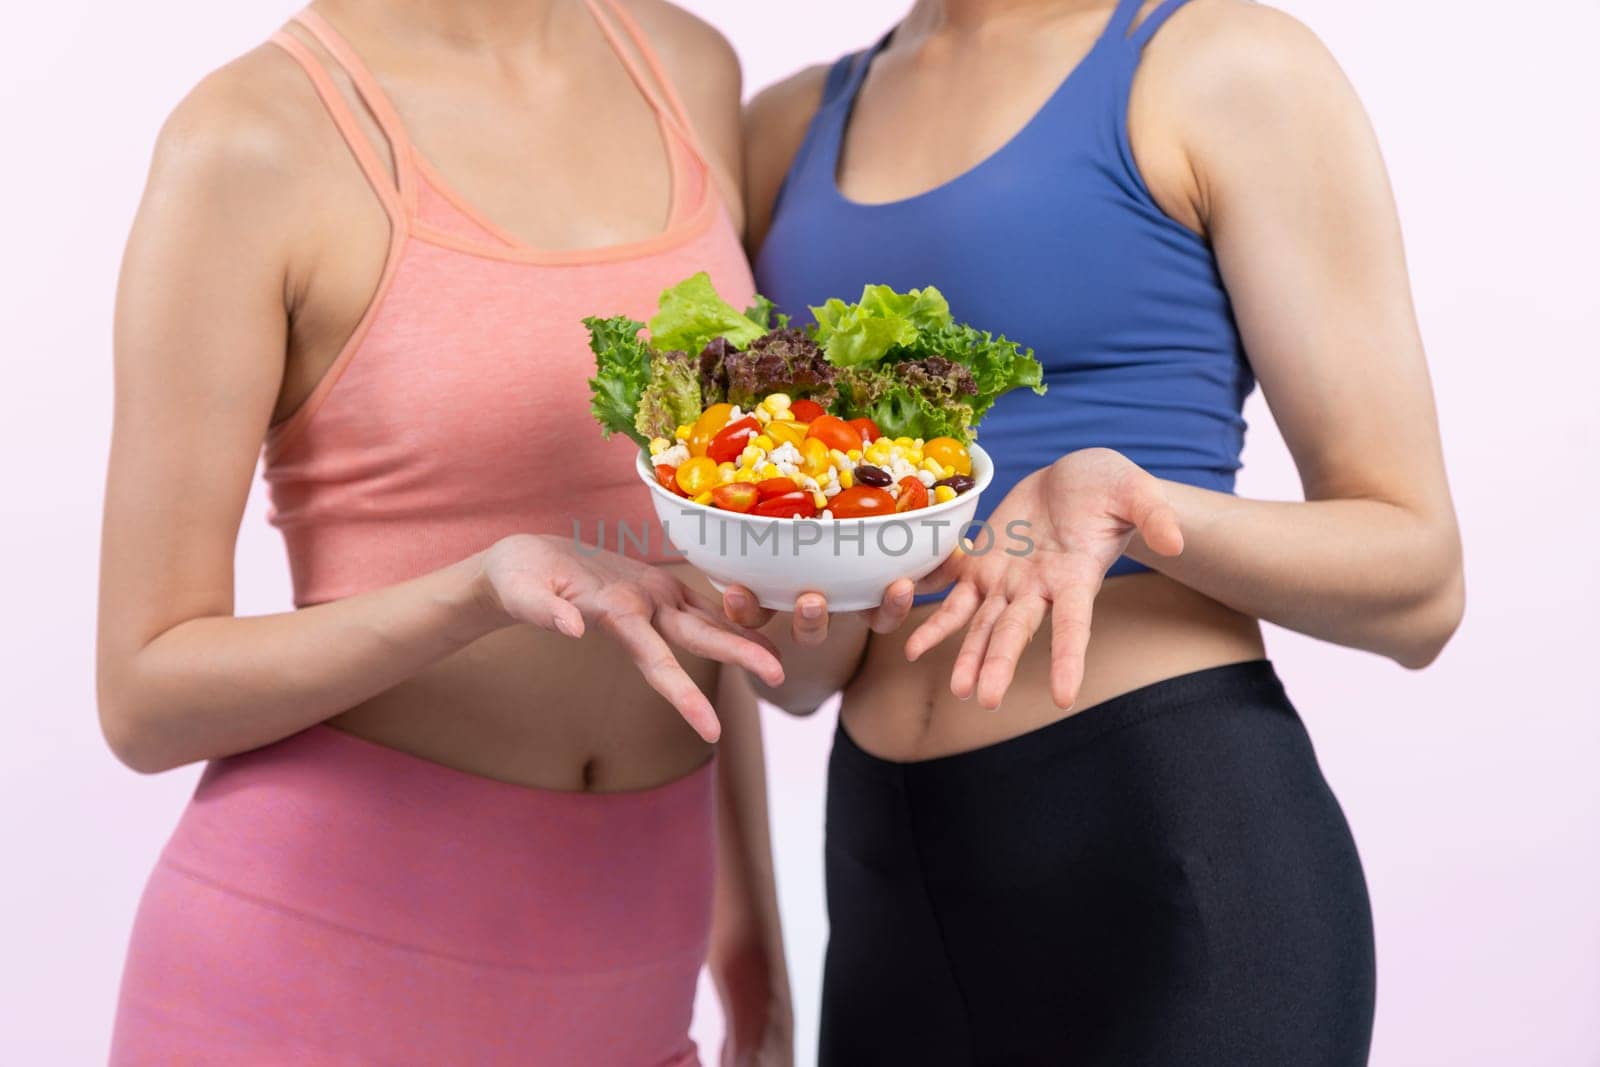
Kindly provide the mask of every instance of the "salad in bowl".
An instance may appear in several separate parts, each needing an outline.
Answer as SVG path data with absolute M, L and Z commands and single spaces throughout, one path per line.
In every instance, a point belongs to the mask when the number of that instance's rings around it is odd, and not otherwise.
M 1019 344 L 955 321 L 942 294 L 932 286 L 904 293 L 870 284 L 854 304 L 836 298 L 811 309 L 812 322 L 799 328 L 762 296 L 743 312 L 725 302 L 703 272 L 665 291 L 648 326 L 625 316 L 585 319 L 596 360 L 592 409 L 605 435 L 623 432 L 641 444 L 637 467 L 673 546 L 721 588 L 736 582 L 752 590 L 764 606 L 787 610 L 801 591 L 822 592 L 836 611 L 874 607 L 891 581 L 926 576 L 949 555 L 972 520 L 993 465 L 976 440 L 977 424 L 1001 394 L 1020 387 L 1044 393 L 1041 364 Z

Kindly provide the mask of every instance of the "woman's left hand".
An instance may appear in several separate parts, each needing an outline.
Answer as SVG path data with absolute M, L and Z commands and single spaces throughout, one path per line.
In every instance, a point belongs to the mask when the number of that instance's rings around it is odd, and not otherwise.
M 1176 556 L 1184 547 L 1177 516 L 1154 477 L 1116 451 L 1096 447 L 1074 452 L 1023 479 L 989 516 L 990 545 L 982 554 L 959 550 L 918 587 L 928 589 L 955 582 L 944 602 L 908 639 L 905 653 L 913 661 L 967 625 L 968 631 L 952 671 L 951 691 L 964 701 L 976 693 L 981 706 L 997 709 L 1012 681 L 1022 653 L 1049 610 L 1052 616 L 1051 695 L 1057 707 L 1071 708 L 1081 683 L 1094 601 L 1108 569 L 1122 555 L 1136 532 L 1157 555 Z M 1032 545 L 1025 550 L 1016 547 L 1024 536 Z

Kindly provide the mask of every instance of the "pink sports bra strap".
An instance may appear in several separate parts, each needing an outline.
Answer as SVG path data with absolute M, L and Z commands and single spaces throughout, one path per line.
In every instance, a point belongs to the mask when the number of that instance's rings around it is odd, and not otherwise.
M 614 0 L 585 0 L 607 40 L 649 103 L 697 156 L 701 154 L 687 111 L 645 33 L 630 13 Z M 648 78 L 633 57 L 635 50 L 649 71 Z M 622 29 L 631 48 L 624 41 L 612 24 L 613 19 Z
M 378 156 L 344 94 L 334 82 L 323 65 L 303 42 L 287 32 L 279 31 L 270 38 L 271 42 L 282 49 L 302 67 L 317 94 L 362 171 L 392 219 L 402 219 L 406 213 L 404 202 L 389 169 Z M 399 151 L 391 144 L 391 150 L 396 156 L 398 165 Z
M 402 202 L 409 206 L 415 203 L 415 172 L 412 146 L 400 117 L 370 70 L 343 36 L 317 12 L 307 8 L 294 15 L 292 20 L 307 31 L 329 54 L 350 79 L 365 106 L 371 114 L 389 145 L 394 161 L 394 181 L 398 186 Z

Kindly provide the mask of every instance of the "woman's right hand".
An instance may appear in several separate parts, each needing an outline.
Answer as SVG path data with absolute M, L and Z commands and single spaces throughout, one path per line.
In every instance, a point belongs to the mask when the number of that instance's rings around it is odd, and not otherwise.
M 703 598 L 661 569 L 607 551 L 583 550 L 562 537 L 525 534 L 504 538 L 481 556 L 482 597 L 486 605 L 508 623 L 523 622 L 578 639 L 591 624 L 601 627 L 626 650 L 645 678 L 708 743 L 720 737 L 720 724 L 711 703 L 678 662 L 668 643 L 700 657 L 744 668 L 770 686 L 782 685 L 784 670 L 771 643 L 757 633 L 742 632 L 721 618 Z

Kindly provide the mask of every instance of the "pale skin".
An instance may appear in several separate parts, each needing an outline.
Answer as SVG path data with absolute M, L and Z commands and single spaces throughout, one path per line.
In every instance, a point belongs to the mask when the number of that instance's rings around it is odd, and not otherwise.
M 706 694 L 756 678 L 777 686 L 785 675 L 769 644 L 728 625 L 689 571 L 578 553 L 562 537 L 521 534 L 413 580 L 275 616 L 235 617 L 232 561 L 241 514 L 267 427 L 294 412 L 315 387 L 365 310 L 389 248 L 389 222 L 300 68 L 278 49 L 264 45 L 209 76 L 177 109 L 162 132 L 124 262 L 116 315 L 116 412 L 105 509 L 98 653 L 99 714 L 113 751 L 134 769 L 151 772 L 250 750 L 321 723 L 484 777 L 555 790 L 637 790 L 673 781 L 702 766 L 720 736 L 722 836 L 711 964 L 731 1017 L 726 1063 L 790 1063 L 788 990 L 773 890 L 758 720 L 734 700 L 719 717 Z M 522 240 L 545 249 L 589 248 L 649 238 L 663 229 L 671 187 L 655 116 L 578 0 L 330 0 L 315 7 L 353 42 L 392 98 L 417 148 L 480 210 Z M 659 0 L 629 0 L 683 98 L 732 212 L 740 211 L 739 67 L 725 41 L 705 24 Z M 364 123 L 381 157 L 389 156 L 375 124 Z M 741 669 L 719 681 L 721 664 Z
M 726 612 L 746 625 L 764 624 L 786 650 L 789 679 L 761 694 L 801 714 L 842 686 L 844 724 L 865 748 L 894 759 L 919 759 L 967 750 L 1026 732 L 1136 687 L 1195 670 L 1262 656 L 1259 619 L 1420 668 L 1435 659 L 1457 626 L 1465 603 L 1459 534 L 1446 481 L 1429 378 L 1412 307 L 1398 220 L 1381 156 L 1359 100 L 1324 46 L 1293 18 L 1242 0 L 1192 0 L 1147 45 L 1130 94 L 1129 134 L 1137 164 L 1158 206 L 1213 245 L 1251 364 L 1301 475 L 1303 502 L 1249 500 L 1154 478 L 1117 453 L 1095 448 L 1068 454 L 1018 485 L 995 514 L 1029 519 L 1041 550 L 1026 558 L 957 555 L 925 587 L 954 584 L 944 603 L 907 612 L 906 586 L 895 587 L 874 615 L 829 617 L 821 596 L 802 596 L 792 617 L 773 620 L 741 589 L 724 596 Z M 851 117 L 837 179 L 842 194 L 870 204 L 913 196 L 968 171 L 1020 129 L 1098 37 L 1114 5 L 1104 0 L 921 0 L 871 68 Z M 778 186 L 819 101 L 825 69 L 811 68 L 759 94 L 746 111 L 748 241 L 758 249 Z M 1124 551 L 1154 571 L 1104 580 L 1105 569 Z M 1029 643 L 1048 618 L 1050 641 Z

